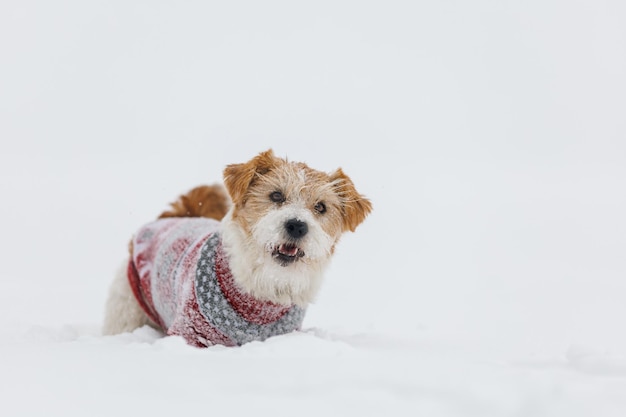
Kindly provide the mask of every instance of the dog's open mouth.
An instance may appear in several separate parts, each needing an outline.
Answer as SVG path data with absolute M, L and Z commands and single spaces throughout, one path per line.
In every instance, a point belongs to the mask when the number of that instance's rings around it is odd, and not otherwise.
M 305 255 L 304 251 L 295 245 L 291 243 L 282 243 L 282 244 L 275 246 L 272 252 L 273 258 L 277 260 L 282 266 L 286 266 L 294 262 Z

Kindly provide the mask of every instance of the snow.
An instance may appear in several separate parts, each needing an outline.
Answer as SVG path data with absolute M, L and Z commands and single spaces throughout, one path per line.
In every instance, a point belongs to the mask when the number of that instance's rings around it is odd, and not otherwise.
M 611 416 L 626 416 L 626 215 L 626 28 L 626 6 L 621 1 L 429 2 L 297 2 L 19 1 L 0 3 L 0 294 L 0 414 L 14 416 L 180 415 L 186 413 L 245 415 Z M 130 235 L 185 190 L 202 183 L 219 181 L 225 164 L 245 161 L 270 146 L 278 154 L 330 172 L 340 166 L 374 203 L 374 212 L 356 232 L 343 237 L 316 303 L 308 311 L 303 331 L 236 348 L 196 349 L 146 328 L 110 338 L 99 334 L 107 288 L 125 252 Z

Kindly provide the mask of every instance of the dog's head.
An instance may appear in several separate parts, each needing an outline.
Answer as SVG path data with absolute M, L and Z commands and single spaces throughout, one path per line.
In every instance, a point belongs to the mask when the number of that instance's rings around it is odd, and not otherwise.
M 246 163 L 227 166 L 224 172 L 225 185 L 234 204 L 224 221 L 224 244 L 230 257 L 232 274 L 243 289 L 258 297 L 279 303 L 305 305 L 311 302 L 319 287 L 322 271 L 328 262 L 342 234 L 347 231 L 354 231 L 371 210 L 371 202 L 357 192 L 351 180 L 339 169 L 329 174 L 312 169 L 303 163 L 291 162 L 274 156 L 273 151 L 267 150 Z

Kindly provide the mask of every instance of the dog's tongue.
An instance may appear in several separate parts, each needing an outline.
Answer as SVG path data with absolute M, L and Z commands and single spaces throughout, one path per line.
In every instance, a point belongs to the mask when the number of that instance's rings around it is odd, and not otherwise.
M 298 247 L 294 245 L 290 244 L 281 244 L 279 247 L 279 252 L 285 255 L 292 256 L 296 256 L 298 252 Z

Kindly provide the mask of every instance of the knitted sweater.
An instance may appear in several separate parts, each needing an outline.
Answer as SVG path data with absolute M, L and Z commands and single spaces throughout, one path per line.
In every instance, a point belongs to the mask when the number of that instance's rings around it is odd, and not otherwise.
M 305 310 L 295 305 L 285 306 L 257 299 L 242 291 L 235 282 L 228 266 L 228 258 L 223 251 L 218 221 L 204 218 L 166 218 L 150 223 L 141 228 L 133 239 L 134 251 L 128 266 L 128 278 L 134 294 L 145 313 L 169 335 L 181 335 L 191 346 L 203 347 L 218 344 L 233 346 L 290 332 L 300 328 L 304 317 Z

